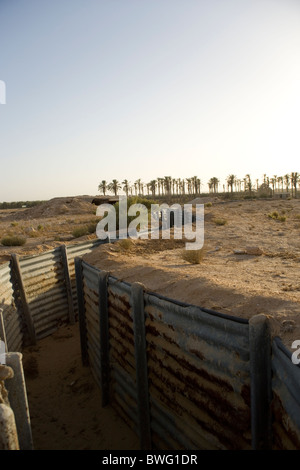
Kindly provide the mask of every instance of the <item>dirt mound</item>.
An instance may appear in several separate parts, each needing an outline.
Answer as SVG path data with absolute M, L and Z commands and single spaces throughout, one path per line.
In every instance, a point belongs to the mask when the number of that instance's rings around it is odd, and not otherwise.
M 24 210 L 20 210 L 20 212 L 16 212 L 12 215 L 9 215 L 7 219 L 19 220 L 30 219 L 37 219 L 53 217 L 64 215 L 81 214 L 87 213 L 88 214 L 95 214 L 95 208 L 92 203 L 93 197 L 83 196 L 78 196 L 76 197 L 57 197 L 33 207 Z
M 198 197 L 190 201 L 189 200 L 189 204 L 203 204 L 212 203 L 216 203 L 220 202 L 220 199 L 217 197 L 213 197 L 206 196 L 202 197 Z

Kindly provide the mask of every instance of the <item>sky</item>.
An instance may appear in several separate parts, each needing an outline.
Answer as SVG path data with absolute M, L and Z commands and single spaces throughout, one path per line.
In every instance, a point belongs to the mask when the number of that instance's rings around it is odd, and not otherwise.
M 42 200 L 55 197 L 99 194 L 98 187 L 101 180 L 135 181 L 140 178 L 145 184 L 159 177 L 187 178 L 193 176 L 200 178 L 204 192 L 210 177 L 218 177 L 221 187 L 230 173 L 242 179 L 249 173 L 253 181 L 262 179 L 264 174 L 282 176 L 300 169 L 300 1 L 294 0 L 0 0 L 0 81 L 5 84 L 5 103 L 0 105 L 0 202 Z

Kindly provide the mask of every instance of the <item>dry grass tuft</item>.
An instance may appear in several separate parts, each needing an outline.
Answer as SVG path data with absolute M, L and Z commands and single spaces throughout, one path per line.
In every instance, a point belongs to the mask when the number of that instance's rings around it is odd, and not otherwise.
M 216 218 L 218 219 L 214 219 L 214 223 L 219 226 L 222 226 L 227 224 L 227 220 L 222 218 Z
M 4 246 L 23 246 L 26 242 L 26 238 L 18 236 L 6 236 L 1 239 L 1 244 Z
M 181 255 L 182 259 L 183 259 L 191 264 L 199 264 L 202 262 L 204 255 L 204 248 L 202 248 L 198 250 L 183 250 Z

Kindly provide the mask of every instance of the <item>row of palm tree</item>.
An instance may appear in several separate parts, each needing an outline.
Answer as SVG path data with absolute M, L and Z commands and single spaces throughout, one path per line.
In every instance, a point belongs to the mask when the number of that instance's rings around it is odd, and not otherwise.
M 201 192 L 202 182 L 196 175 L 189 178 L 172 178 L 171 175 L 154 179 L 147 183 L 142 182 L 139 178 L 132 184 L 126 179 L 121 182 L 114 178 L 110 183 L 103 179 L 98 186 L 98 190 L 105 196 L 108 193 L 113 193 L 116 197 L 121 190 L 128 196 L 143 196 L 147 194 L 152 196 L 191 195 L 199 195 Z M 223 192 L 246 192 L 251 194 L 256 191 L 267 191 L 273 194 L 276 192 L 289 192 L 296 197 L 298 186 L 300 182 L 300 174 L 295 172 L 281 176 L 273 175 L 273 177 L 268 177 L 265 173 L 261 183 L 258 179 L 252 180 L 250 174 L 246 174 L 244 178 L 238 178 L 235 174 L 230 174 L 223 185 Z M 208 188 L 210 193 L 219 193 L 220 181 L 217 177 L 211 177 L 208 182 Z
M 263 176 L 263 181 L 261 184 L 257 178 L 254 183 L 248 173 L 243 179 L 239 179 L 234 175 L 232 174 L 228 176 L 226 180 L 227 186 L 227 190 L 233 191 L 233 187 L 236 192 L 248 191 L 251 195 L 252 191 L 259 191 L 260 189 L 263 191 L 269 190 L 273 194 L 277 192 L 284 192 L 288 193 L 291 191 L 292 196 L 297 195 L 297 191 L 300 181 L 300 174 L 297 172 L 292 172 L 292 173 L 281 176 L 274 175 L 273 177 L 268 177 L 265 173 Z
M 101 181 L 97 189 L 105 196 L 108 192 L 112 192 L 116 196 L 121 189 L 127 196 L 137 195 L 142 196 L 146 194 L 154 196 L 158 195 L 160 196 L 165 195 L 196 194 L 200 194 L 201 186 L 201 181 L 196 175 L 190 178 L 182 179 L 180 178 L 176 179 L 166 175 L 164 178 L 157 178 L 156 180 L 152 180 L 148 183 L 143 183 L 140 178 L 132 184 L 126 179 L 120 183 L 118 180 L 114 179 L 109 183 L 105 180 Z

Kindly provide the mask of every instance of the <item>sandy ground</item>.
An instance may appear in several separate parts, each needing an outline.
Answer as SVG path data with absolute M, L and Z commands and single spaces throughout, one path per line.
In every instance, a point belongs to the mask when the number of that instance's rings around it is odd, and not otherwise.
M 169 297 L 235 316 L 249 318 L 262 312 L 270 317 L 273 335 L 279 335 L 290 350 L 293 340 L 300 340 L 300 283 L 299 279 L 300 243 L 300 200 L 247 200 L 238 202 L 214 203 L 205 207 L 205 236 L 204 255 L 200 264 L 192 264 L 183 259 L 184 240 L 141 240 L 111 245 L 104 245 L 84 257 L 88 262 L 108 271 L 113 275 L 131 282 L 142 282 L 146 288 Z M 110 407 L 101 408 L 100 393 L 89 370 L 81 365 L 78 325 L 61 328 L 56 334 L 43 340 L 35 347 L 25 349 L 23 358 L 35 449 L 138 449 L 137 439 Z M 12 252 L 31 254 L 47 250 L 62 243 L 75 243 L 72 234 L 73 227 L 95 221 L 95 207 L 71 198 L 69 202 L 57 199 L 45 206 L 24 211 L 0 211 L 0 237 L 9 232 L 27 233 L 27 243 L 22 247 L 0 247 L 0 262 L 6 261 Z M 268 216 L 275 212 L 284 217 L 282 221 Z M 95 237 L 95 233 L 78 239 L 79 241 Z M 224 225 L 219 225 L 220 219 L 226 220 Z
M 12 247 L 4 246 L 0 243 L 0 263 L 8 261 L 12 252 L 21 255 L 31 255 L 41 253 L 52 249 L 59 246 L 63 243 L 67 245 L 95 238 L 95 232 L 94 228 L 99 219 L 96 216 L 96 206 L 91 203 L 93 196 L 77 196 L 79 197 L 59 198 L 55 198 L 40 205 L 25 209 L 4 210 L 0 210 L 0 240 L 5 237 L 10 236 L 16 236 L 27 239 L 25 245 Z M 89 228 L 91 232 L 86 235 L 76 238 L 73 233 L 74 231 L 83 228 Z

